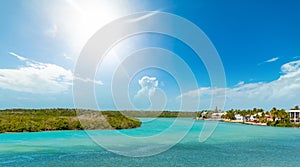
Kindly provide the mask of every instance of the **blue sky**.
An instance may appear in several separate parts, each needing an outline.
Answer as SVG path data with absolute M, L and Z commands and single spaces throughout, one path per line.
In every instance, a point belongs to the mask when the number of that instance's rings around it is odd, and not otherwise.
M 172 110 L 180 110 L 180 99 L 187 99 L 193 105 L 200 99 L 200 109 L 215 108 L 215 106 L 211 106 L 211 94 L 218 94 L 218 91 L 226 90 L 225 109 L 236 108 L 248 108 L 259 107 L 268 110 L 274 106 L 287 109 L 300 104 L 300 21 L 300 2 L 296 0 L 265 0 L 261 1 L 251 0 L 240 1 L 236 0 L 222 1 L 223 0 L 203 1 L 194 0 L 186 1 L 161 1 L 157 0 L 141 1 L 135 0 L 129 1 L 119 0 L 101 1 L 91 0 L 87 1 L 81 0 L 2 0 L 0 6 L 0 108 L 31 108 L 74 107 L 73 100 L 72 85 L 74 70 L 76 62 L 81 50 L 91 36 L 102 27 L 117 18 L 138 12 L 149 11 L 155 11 L 168 12 L 182 17 L 194 23 L 205 33 L 215 47 L 222 61 L 226 78 L 226 87 L 211 88 L 210 79 L 204 64 L 194 51 L 182 41 L 166 35 L 151 33 L 137 35 L 124 40 L 112 48 L 100 66 L 95 78 L 74 78 L 86 82 L 94 82 L 96 98 L 100 109 L 116 109 L 111 89 L 115 70 L 134 52 L 146 48 L 154 47 L 169 50 L 187 63 L 196 78 L 197 87 L 191 86 L 191 80 L 186 79 L 184 83 L 177 84 L 178 78 L 167 71 L 157 68 L 142 69 L 130 78 L 128 85 L 128 95 L 134 109 L 149 109 L 151 98 L 164 103 L 161 109 Z M 140 61 L 155 61 L 150 56 Z M 173 66 L 180 70 L 180 66 L 173 61 Z

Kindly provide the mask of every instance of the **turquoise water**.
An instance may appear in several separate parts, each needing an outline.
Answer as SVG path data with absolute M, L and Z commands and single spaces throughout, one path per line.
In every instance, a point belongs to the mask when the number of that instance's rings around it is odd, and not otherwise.
M 53 132 L 0 134 L 0 166 L 103 166 L 300 166 L 300 128 L 284 128 L 264 127 L 220 122 L 211 137 L 203 143 L 199 143 L 199 134 L 203 126 L 204 121 L 196 121 L 194 125 L 185 138 L 169 150 L 159 154 L 148 157 L 139 158 L 122 156 L 108 151 L 95 143 L 93 139 L 101 136 L 105 136 L 113 141 L 116 131 L 107 130 L 99 131 L 61 131 Z M 165 132 L 165 128 L 171 125 L 174 119 L 157 119 L 153 122 L 148 119 L 141 119 L 146 122 L 140 128 L 120 131 L 123 134 L 137 137 L 142 136 L 149 136 L 161 132 Z M 177 126 L 167 133 L 170 139 L 175 135 L 181 133 L 192 119 L 182 119 Z M 168 143 L 169 138 L 164 138 L 160 141 L 146 142 L 144 143 L 143 151 L 152 150 L 156 147 L 159 147 L 161 143 Z M 137 149 L 137 143 L 132 142 L 128 142 L 125 148 L 133 150 Z M 94 136 L 91 139 L 90 135 Z

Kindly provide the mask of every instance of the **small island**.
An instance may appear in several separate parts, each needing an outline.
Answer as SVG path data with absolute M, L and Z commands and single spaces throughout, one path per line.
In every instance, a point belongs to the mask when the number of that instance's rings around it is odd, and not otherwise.
M 99 111 L 76 109 L 63 109 L 57 108 L 59 109 L 12 109 L 0 110 L 0 133 L 15 132 L 37 132 L 44 131 L 67 130 L 80 130 L 87 129 L 85 130 L 106 129 L 129 129 L 133 128 L 140 127 L 142 123 L 138 119 L 131 117 L 127 117 L 117 111 Z

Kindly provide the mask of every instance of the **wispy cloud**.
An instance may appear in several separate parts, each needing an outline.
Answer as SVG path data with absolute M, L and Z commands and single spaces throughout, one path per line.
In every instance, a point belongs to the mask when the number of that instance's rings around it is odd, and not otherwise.
M 272 58 L 268 60 L 264 61 L 267 63 L 274 62 L 280 59 L 278 58 L 280 57 L 275 57 L 273 58 Z
M 213 89 L 209 87 L 204 87 L 184 93 L 178 97 L 181 98 L 188 98 L 192 101 L 197 98 L 200 98 L 202 107 L 206 107 L 209 106 L 212 95 L 216 95 L 217 90 L 222 91 L 220 90 L 226 91 L 226 106 L 232 108 L 245 108 L 260 107 L 268 109 L 274 106 L 281 107 L 289 106 L 291 107 L 295 105 L 300 103 L 299 99 L 300 95 L 300 60 L 287 63 L 281 66 L 281 70 L 282 74 L 278 79 L 270 82 L 266 82 L 246 83 L 241 82 L 232 88 L 219 88 Z
M 274 62 L 280 59 L 278 58 L 280 57 L 276 57 L 272 58 L 260 63 L 257 65 L 262 65 L 262 64 Z
M 26 61 L 27 59 L 12 52 L 8 52 L 9 54 L 15 57 L 21 61 Z
M 99 85 L 104 85 L 102 81 L 98 80 L 94 80 L 90 78 L 83 78 L 75 76 L 74 75 L 74 80 L 78 80 L 82 82 L 86 82 L 93 83 Z
M 150 12 L 149 13 L 142 16 L 138 18 L 129 20 L 128 22 L 136 22 L 146 19 L 159 13 L 160 11 L 161 10 L 158 10 Z
M 235 86 L 240 86 L 245 84 L 245 82 L 243 81 L 238 82 Z

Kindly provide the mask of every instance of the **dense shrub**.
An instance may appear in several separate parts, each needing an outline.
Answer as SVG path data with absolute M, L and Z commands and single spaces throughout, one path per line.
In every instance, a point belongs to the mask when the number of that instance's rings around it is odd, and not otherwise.
M 0 110 L 0 133 L 9 132 L 36 132 L 41 131 L 64 130 L 70 130 L 93 129 L 122 129 L 135 128 L 141 126 L 141 122 L 137 119 L 129 117 L 126 117 L 117 111 L 109 111 L 103 112 L 87 110 L 63 109 L 10 109 L 8 110 Z

